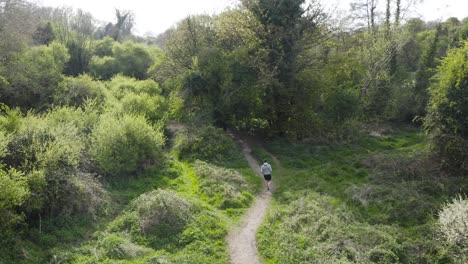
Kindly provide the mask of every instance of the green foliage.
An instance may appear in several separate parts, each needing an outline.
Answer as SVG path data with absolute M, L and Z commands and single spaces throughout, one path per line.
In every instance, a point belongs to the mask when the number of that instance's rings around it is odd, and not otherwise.
M 118 63 L 114 57 L 106 56 L 101 57 L 95 56 L 93 56 L 90 61 L 89 70 L 91 75 L 97 79 L 106 80 L 110 79 L 115 75 L 120 72 Z
M 79 215 L 94 218 L 107 202 L 107 195 L 94 175 L 90 174 L 91 167 L 86 150 L 88 142 L 86 136 L 89 132 L 89 127 L 95 123 L 97 118 L 95 113 L 89 107 L 87 111 L 71 108 L 58 108 L 43 116 L 35 116 L 31 114 L 25 117 L 15 114 L 14 110 L 8 112 L 1 118 L 8 132 L 8 145 L 2 161 L 5 165 L 22 171 L 27 182 L 31 194 L 25 204 L 20 207 L 19 211 L 34 219 L 43 212 L 48 212 L 45 216 L 49 218 L 59 215 L 65 218 L 70 216 Z
M 117 113 L 142 115 L 147 117 L 150 121 L 155 122 L 164 119 L 167 115 L 167 108 L 168 108 L 166 100 L 161 94 L 161 90 L 158 84 L 152 80 L 146 80 L 142 81 L 120 75 L 116 75 L 107 85 L 108 89 L 107 104 L 108 109 L 112 109 L 112 112 Z
M 65 105 L 80 106 L 84 104 L 86 100 L 91 99 L 96 99 L 100 101 L 104 98 L 104 86 L 99 82 L 95 81 L 88 75 L 84 74 L 77 77 L 66 77 L 60 85 L 58 90 L 54 96 L 54 102 L 61 105 Z
M 109 227 L 111 231 L 126 230 L 136 238 L 142 235 L 152 248 L 158 249 L 168 243 L 173 243 L 177 241 L 177 237 L 186 227 L 189 222 L 193 221 L 192 216 L 197 209 L 192 203 L 180 197 L 175 192 L 160 190 L 155 190 L 144 194 L 133 201 L 126 213 L 119 218 Z
M 95 56 L 101 57 L 105 57 L 107 56 L 112 57 L 113 53 L 113 47 L 116 43 L 113 39 L 109 37 L 105 37 L 105 38 L 95 42 L 94 53 Z
M 225 134 L 222 129 L 218 129 L 210 126 L 206 126 L 198 129 L 193 128 L 180 131 L 177 136 L 175 145 L 175 149 L 181 159 L 186 159 L 193 160 L 198 159 L 206 161 L 210 161 L 220 163 L 231 160 L 232 159 L 239 155 L 238 147 L 235 144 L 232 139 Z
M 194 165 L 196 174 L 201 180 L 199 190 L 202 196 L 206 197 L 208 202 L 218 208 L 222 209 L 247 207 L 253 198 L 252 189 L 240 172 L 232 169 L 227 169 L 213 165 L 197 160 Z
M 428 110 L 428 115 L 425 120 L 425 127 L 433 146 L 434 152 L 440 156 L 443 164 L 448 171 L 461 173 L 468 171 L 468 139 L 468 61 L 468 43 L 465 43 L 463 47 L 450 51 L 447 57 L 443 60 L 441 65 L 438 69 L 438 78 L 436 83 L 431 90 L 431 95 L 430 104 Z
M 0 188 L 2 191 L 0 194 L 0 236 L 4 240 L 6 235 L 11 235 L 14 225 L 22 220 L 22 215 L 17 213 L 15 209 L 25 203 L 31 194 L 28 187 L 27 179 L 23 173 L 14 169 L 10 169 L 5 172 L 0 166 Z
M 142 171 L 154 164 L 161 163 L 163 156 L 161 152 L 164 142 L 164 138 L 161 132 L 156 128 L 152 127 L 144 117 L 130 114 L 125 114 L 120 116 L 111 114 L 101 115 L 100 120 L 92 132 L 91 139 L 93 148 L 90 151 L 102 172 L 111 177 L 118 177 L 129 176 Z
M 122 44 L 114 42 L 107 38 L 99 42 L 95 55 L 91 59 L 89 69 L 90 67 L 90 73 L 96 78 L 103 80 L 108 80 L 118 73 L 141 80 L 146 79 L 148 70 L 154 65 L 157 58 L 154 54 L 158 51 L 154 48 L 150 48 L 147 46 L 129 41 Z
M 32 48 L 24 53 L 14 55 L 15 59 L 9 62 L 7 66 L 0 74 L 4 76 L 8 83 L 3 89 L 4 97 L 4 101 L 10 106 L 18 106 L 26 108 L 35 107 L 39 109 L 48 107 L 52 100 L 58 85 L 63 80 L 62 72 L 66 62 L 70 59 L 66 48 L 60 44 L 53 43 L 48 46 L 40 46 Z

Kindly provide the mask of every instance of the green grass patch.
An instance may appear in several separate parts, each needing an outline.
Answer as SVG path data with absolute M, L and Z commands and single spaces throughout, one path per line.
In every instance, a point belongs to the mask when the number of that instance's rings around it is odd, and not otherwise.
M 468 190 L 468 183 L 460 178 L 440 178 L 434 164 L 426 154 L 426 146 L 423 133 L 415 129 L 405 129 L 386 136 L 363 138 L 355 142 L 344 144 L 321 145 L 311 144 L 293 144 L 286 142 L 270 142 L 265 145 L 265 149 L 259 148 L 253 150 L 257 158 L 275 157 L 280 161 L 274 168 L 274 179 L 278 186 L 274 194 L 274 203 L 258 235 L 258 244 L 262 255 L 266 263 L 433 263 L 444 260 L 451 263 L 443 244 L 434 238 L 438 236 L 433 224 L 438 211 L 447 200 L 461 190 Z

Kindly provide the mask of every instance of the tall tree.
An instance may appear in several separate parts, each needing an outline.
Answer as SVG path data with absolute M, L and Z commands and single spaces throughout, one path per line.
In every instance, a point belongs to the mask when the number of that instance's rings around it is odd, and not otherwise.
M 266 72 L 265 92 L 266 104 L 270 106 L 266 111 L 271 114 L 268 118 L 269 123 L 274 132 L 280 135 L 284 135 L 291 130 L 291 124 L 293 113 L 293 106 L 299 94 L 298 89 L 300 88 L 297 84 L 295 76 L 298 71 L 296 62 L 299 54 L 305 47 L 304 42 L 306 35 L 312 35 L 318 31 L 323 18 L 323 13 L 318 2 L 312 0 L 307 7 L 304 0 L 293 0 L 289 1 L 277 0 L 244 0 L 243 4 L 256 18 L 262 27 L 256 32 L 265 50 L 264 60 L 267 67 Z

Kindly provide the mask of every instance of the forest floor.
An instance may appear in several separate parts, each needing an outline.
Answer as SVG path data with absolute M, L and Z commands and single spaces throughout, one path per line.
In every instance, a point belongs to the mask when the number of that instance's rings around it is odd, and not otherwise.
M 264 191 L 258 195 L 251 208 L 248 210 L 238 226 L 234 227 L 229 233 L 227 237 L 230 259 L 232 264 L 242 264 L 246 263 L 257 264 L 261 263 L 257 249 L 256 242 L 256 233 L 266 213 L 271 201 L 272 195 L 270 191 Z M 251 168 L 261 177 L 262 177 L 259 171 L 260 166 L 256 159 L 252 156 L 249 144 L 243 140 L 238 140 L 241 144 L 244 157 L 248 162 Z

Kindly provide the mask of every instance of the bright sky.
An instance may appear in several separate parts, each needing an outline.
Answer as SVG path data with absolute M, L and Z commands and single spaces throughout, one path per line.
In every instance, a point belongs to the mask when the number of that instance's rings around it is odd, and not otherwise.
M 188 15 L 199 14 L 211 14 L 218 13 L 229 6 L 233 6 L 238 2 L 234 0 L 131 0 L 37 0 L 35 1 L 45 6 L 62 7 L 64 6 L 78 8 L 91 13 L 96 19 L 107 22 L 114 22 L 115 18 L 115 8 L 123 10 L 131 10 L 135 13 L 136 30 L 136 34 L 143 35 L 148 32 L 161 33 Z M 455 16 L 461 19 L 468 16 L 468 0 L 423 0 L 417 7 L 414 16 L 418 16 L 425 20 L 444 20 L 449 17 Z M 352 0 L 320 0 L 323 2 L 337 2 L 340 9 L 349 9 L 349 3 Z M 402 0 L 403 4 L 409 0 Z M 380 0 L 381 3 L 386 1 Z

